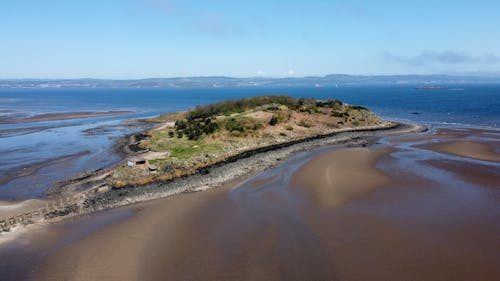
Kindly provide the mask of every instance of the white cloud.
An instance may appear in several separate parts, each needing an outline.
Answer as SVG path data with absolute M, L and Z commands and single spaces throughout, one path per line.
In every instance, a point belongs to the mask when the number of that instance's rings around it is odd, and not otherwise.
M 438 52 L 434 51 L 426 50 L 414 56 L 405 57 L 392 54 L 393 53 L 386 53 L 385 55 L 386 59 L 400 63 L 403 63 L 411 65 L 418 66 L 433 64 L 495 64 L 500 62 L 500 58 L 494 54 L 490 53 L 482 55 L 476 56 L 468 54 L 463 52 L 449 51 Z
M 259 70 L 256 72 L 257 76 L 266 76 L 267 74 L 268 73 L 262 70 Z
M 286 72 L 284 73 L 287 75 L 292 76 L 296 74 L 295 70 L 291 69 Z

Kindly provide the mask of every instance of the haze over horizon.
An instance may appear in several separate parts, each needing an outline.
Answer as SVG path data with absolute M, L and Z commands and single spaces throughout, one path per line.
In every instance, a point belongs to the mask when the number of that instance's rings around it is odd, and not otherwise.
M 426 0 L 411 3 L 392 0 L 384 0 L 374 4 L 367 1 L 258 1 L 251 2 L 154 0 L 67 1 L 55 0 L 42 1 L 26 0 L 3 3 L 0 13 L 0 35 L 4 42 L 0 46 L 0 79 L 31 78 L 66 79 L 72 78 L 133 79 L 160 77 L 225 76 L 232 77 L 289 77 L 322 76 L 334 73 L 344 73 L 357 75 L 440 74 L 500 74 L 500 37 L 495 34 L 495 27 L 500 25 L 498 14 L 500 3 L 496 1 L 481 0 L 467 3 L 446 0 L 438 2 Z

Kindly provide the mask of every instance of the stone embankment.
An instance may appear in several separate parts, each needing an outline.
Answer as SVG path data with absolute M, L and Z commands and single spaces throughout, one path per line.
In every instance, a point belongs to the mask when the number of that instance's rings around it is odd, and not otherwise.
M 47 201 L 40 207 L 29 207 L 16 214 L 12 214 L 12 213 L 5 217 L 0 217 L 0 232 L 7 232 L 14 228 L 52 219 L 78 213 L 82 211 L 82 204 L 86 199 L 95 195 L 95 191 L 91 190 L 73 195 Z

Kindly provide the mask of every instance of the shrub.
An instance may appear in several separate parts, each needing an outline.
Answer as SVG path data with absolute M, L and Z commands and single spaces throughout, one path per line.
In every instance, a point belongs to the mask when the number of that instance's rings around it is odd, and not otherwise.
M 240 125 L 237 125 L 233 127 L 231 131 L 234 132 L 232 131 L 244 132 L 245 130 L 245 128 L 244 127 Z
M 207 118 L 218 115 L 223 115 L 228 116 L 232 113 L 243 112 L 251 108 L 254 108 L 258 106 L 269 105 L 266 110 L 271 111 L 279 110 L 279 105 L 287 106 L 289 109 L 299 111 L 312 113 L 315 112 L 321 112 L 314 107 L 323 108 L 330 108 L 338 110 L 342 108 L 343 103 L 341 101 L 333 99 L 323 100 L 316 100 L 312 98 L 303 98 L 297 99 L 289 96 L 281 95 L 267 95 L 240 99 L 236 100 L 230 100 L 202 106 L 196 106 L 195 109 L 189 111 L 187 115 L 188 121 Z M 366 110 L 366 108 L 359 106 L 350 106 L 351 109 Z M 179 123 L 181 124 L 175 126 L 181 130 L 185 130 L 185 124 Z
M 227 119 L 225 123 L 225 128 L 226 130 L 231 132 L 236 131 L 242 132 L 246 130 L 245 129 L 236 119 L 232 118 L 228 119 Z
M 187 134 L 189 140 L 197 140 L 201 137 L 202 133 L 202 131 L 200 129 L 196 128 L 192 128 L 188 130 L 187 130 L 186 134 Z
M 348 116 L 348 113 L 346 112 L 340 112 L 333 110 L 335 111 L 332 111 L 330 115 L 334 117 L 341 118 L 345 116 Z
M 183 120 L 180 120 L 175 122 L 175 126 L 176 130 L 185 130 L 188 126 L 187 122 Z
M 340 108 L 343 104 L 341 101 L 333 99 L 329 99 L 325 101 L 316 101 L 316 106 L 319 107 L 336 108 Z
M 174 133 L 173 131 L 169 131 L 168 133 L 168 137 L 171 138 L 173 138 L 175 134 Z
M 239 131 L 234 131 L 233 133 L 232 131 L 230 135 L 236 137 L 240 137 L 244 136 L 243 132 Z
M 262 96 L 225 101 L 207 105 L 203 106 L 196 106 L 196 108 L 188 112 L 188 120 L 200 119 L 222 114 L 225 115 L 236 112 L 242 112 L 248 109 L 263 105 L 270 104 L 292 105 L 297 103 L 296 99 L 292 97 L 283 95 L 270 95 L 266 96 Z
M 351 109 L 356 110 L 368 110 L 368 109 L 362 106 L 350 106 Z
M 264 127 L 264 125 L 260 123 L 256 123 L 255 125 L 254 123 L 253 130 L 257 131 L 255 130 L 263 129 Z
M 280 108 L 276 105 L 271 105 L 269 106 L 264 110 L 269 111 L 278 111 Z
M 278 122 L 278 117 L 274 116 L 270 119 L 269 124 L 269 125 L 273 126 L 277 124 Z
M 304 120 L 302 120 L 297 124 L 300 126 L 307 128 L 311 127 L 311 124 L 310 124 Z
M 219 129 L 219 124 L 210 122 L 211 123 L 206 124 L 203 128 L 203 132 L 208 135 L 213 133 Z
M 324 112 L 317 107 L 312 107 L 311 110 L 313 113 L 322 113 Z

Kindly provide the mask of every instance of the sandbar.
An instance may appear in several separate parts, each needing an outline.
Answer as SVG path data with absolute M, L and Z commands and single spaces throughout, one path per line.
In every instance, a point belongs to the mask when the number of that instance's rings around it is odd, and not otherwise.
M 53 121 L 75 119 L 89 118 L 100 117 L 113 116 L 129 114 L 134 113 L 131 111 L 107 111 L 105 112 L 79 112 L 57 113 L 53 113 L 41 114 L 23 118 L 13 118 L 8 116 L 4 117 L 0 117 L 0 124 L 15 124 L 36 122 Z
M 326 153 L 314 159 L 305 165 L 296 173 L 292 179 L 293 183 L 305 187 L 304 190 L 312 194 L 315 199 L 324 207 L 332 208 L 349 202 L 379 186 L 389 183 L 391 179 L 379 171 L 373 168 L 374 163 L 381 157 L 390 153 L 394 150 L 389 147 L 380 149 L 355 148 L 338 150 Z
M 29 277 L 34 280 L 371 280 L 497 280 L 500 273 L 498 266 L 499 198 L 498 189 L 464 184 L 464 180 L 485 186 L 487 182 L 476 180 L 488 174 L 490 184 L 499 179 L 497 163 L 481 163 L 465 159 L 457 159 L 449 154 L 427 153 L 439 161 L 439 165 L 411 156 L 423 152 L 411 146 L 380 145 L 372 147 L 341 148 L 333 147 L 285 162 L 255 180 L 242 181 L 238 179 L 221 187 L 200 192 L 183 194 L 150 202 L 131 205 L 122 209 L 134 212 L 132 216 L 98 229 L 71 243 L 56 246 L 56 250 L 47 255 Z M 462 153 L 477 153 L 477 145 L 464 145 Z M 95 213 L 88 216 L 89 220 L 99 218 L 103 214 Z M 469 172 L 459 177 L 461 164 Z M 67 228 L 78 229 L 79 224 L 71 223 Z M 86 227 L 83 223 L 79 231 L 85 232 Z
M 496 152 L 494 148 L 488 144 L 484 144 L 476 142 L 468 141 L 455 141 L 451 142 L 446 142 L 427 144 L 418 147 L 428 149 L 442 153 L 445 153 L 457 156 L 487 161 L 500 162 L 500 154 Z

